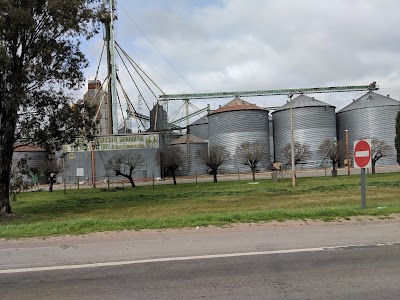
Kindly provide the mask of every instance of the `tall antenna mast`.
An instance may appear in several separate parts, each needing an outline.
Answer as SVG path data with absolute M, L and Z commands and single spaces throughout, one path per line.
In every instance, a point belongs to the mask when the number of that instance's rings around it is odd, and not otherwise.
M 108 103 L 107 101 L 108 115 L 107 117 L 108 121 L 108 134 L 118 134 L 118 126 L 117 103 L 118 103 L 116 87 L 116 79 L 115 42 L 114 20 L 118 19 L 117 18 L 116 13 L 116 0 L 104 0 L 104 5 L 109 8 L 104 14 L 102 20 L 104 24 L 106 33 L 107 56 L 108 76 Z

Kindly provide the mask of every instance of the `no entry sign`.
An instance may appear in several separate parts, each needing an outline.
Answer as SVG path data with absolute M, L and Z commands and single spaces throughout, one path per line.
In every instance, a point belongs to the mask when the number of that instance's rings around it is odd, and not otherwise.
M 366 139 L 364 140 L 359 140 L 354 142 L 353 157 L 354 155 L 354 167 L 357 168 L 371 168 L 371 139 Z

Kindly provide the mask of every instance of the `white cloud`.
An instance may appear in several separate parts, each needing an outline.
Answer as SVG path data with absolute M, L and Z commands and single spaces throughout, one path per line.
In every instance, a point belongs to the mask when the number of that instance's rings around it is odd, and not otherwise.
M 341 0 L 325 1 L 303 0 L 296 1 L 282 0 L 226 0 L 222 1 L 178 0 L 144 0 L 118 0 L 119 19 L 116 23 L 119 43 L 133 56 L 166 93 L 189 92 L 193 91 L 181 76 L 198 92 L 329 86 L 336 85 L 362 85 L 377 81 L 382 89 L 381 93 L 399 100 L 400 92 L 400 74 L 398 69 L 400 64 L 400 19 L 398 15 L 400 3 L 394 0 Z M 361 93 L 316 94 L 315 97 L 341 108 Z M 285 103 L 286 96 L 263 99 L 251 99 L 258 103 Z M 225 104 L 226 100 L 206 100 L 214 106 Z M 94 49 L 87 49 L 95 66 Z M 137 95 L 133 87 L 128 90 Z M 140 31 L 135 24 L 140 25 Z M 90 70 L 88 76 L 94 73 Z

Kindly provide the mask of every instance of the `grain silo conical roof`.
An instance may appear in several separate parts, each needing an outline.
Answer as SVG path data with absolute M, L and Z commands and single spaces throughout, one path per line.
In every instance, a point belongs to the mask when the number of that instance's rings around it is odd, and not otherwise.
M 349 111 L 357 109 L 368 108 L 376 107 L 389 106 L 399 106 L 399 101 L 398 101 L 387 96 L 385 96 L 378 94 L 374 92 L 368 92 L 339 111 L 338 113 Z
M 204 124 L 206 124 L 207 123 L 208 125 L 208 115 L 206 115 L 197 120 L 191 123 L 189 126 Z
M 331 105 L 316 99 L 315 98 L 304 95 L 299 95 L 299 96 L 292 100 L 292 108 L 314 107 L 322 106 L 323 107 L 330 107 L 328 106 L 334 107 Z M 290 102 L 289 102 L 284 105 L 276 110 L 274 111 L 279 111 L 283 110 L 290 109 Z
M 214 114 L 224 112 L 230 111 L 247 110 L 262 110 L 264 109 L 256 105 L 243 100 L 237 96 L 235 98 L 226 104 L 211 112 L 210 114 Z

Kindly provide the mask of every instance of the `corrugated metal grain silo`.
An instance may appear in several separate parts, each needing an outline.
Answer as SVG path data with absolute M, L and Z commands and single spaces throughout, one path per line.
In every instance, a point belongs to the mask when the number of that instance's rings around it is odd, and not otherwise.
M 251 169 L 241 163 L 236 156 L 236 147 L 245 142 L 252 142 L 259 141 L 267 145 L 267 152 L 264 160 L 259 163 L 258 169 L 266 169 L 270 167 L 269 132 L 269 119 L 267 110 L 236 97 L 230 102 L 209 114 L 209 146 L 220 145 L 225 147 L 230 153 L 230 158 L 219 168 L 224 172 L 237 172 L 239 167 L 241 172 L 250 170 Z
M 208 116 L 206 115 L 192 123 L 189 126 L 190 133 L 206 141 L 210 140 L 209 139 L 209 127 Z
M 273 122 L 272 117 L 273 116 L 269 115 L 269 134 L 270 152 L 270 161 L 271 163 L 274 162 L 274 148 L 273 131 L 274 133 L 273 126 Z
M 22 159 L 26 159 L 27 163 L 30 168 L 38 168 L 41 163 L 46 160 L 47 160 L 47 155 L 44 149 L 37 147 L 27 145 L 29 146 L 17 146 L 15 150 L 14 149 L 13 159 L 13 163 L 17 163 Z
M 168 127 L 168 117 L 167 113 L 163 107 L 163 106 L 157 103 L 150 112 L 150 127 L 148 131 L 150 132 L 159 131 L 163 131 L 167 129 Z
M 206 174 L 206 167 L 203 162 L 198 159 L 198 152 L 202 150 L 207 149 L 208 143 L 202 139 L 192 134 L 186 134 L 177 139 L 170 144 L 174 147 L 182 150 L 183 156 L 181 168 L 176 171 L 176 175 L 181 176 L 189 176 Z
M 301 95 L 292 100 L 293 124 L 294 140 L 304 144 L 308 144 L 310 148 L 310 158 L 308 158 L 304 168 L 312 168 L 317 167 L 322 158 L 318 153 L 318 149 L 321 143 L 327 139 L 336 139 L 336 126 L 335 107 L 326 103 L 304 95 Z M 287 144 L 291 142 L 290 123 L 290 103 L 288 103 L 272 113 L 274 130 L 274 140 L 275 162 L 287 163 L 288 162 L 284 155 L 282 150 Z
M 397 114 L 400 110 L 400 102 L 387 96 L 380 95 L 374 92 L 369 92 L 364 95 L 339 111 L 337 114 L 338 139 L 345 141 L 345 129 L 349 130 L 349 142 L 350 158 L 353 155 L 352 150 L 354 141 L 364 138 L 376 138 L 385 142 L 393 147 L 393 155 L 390 157 L 385 157 L 378 160 L 377 165 L 393 165 L 397 164 L 396 159 L 396 152 L 394 142 L 396 133 L 395 128 Z

